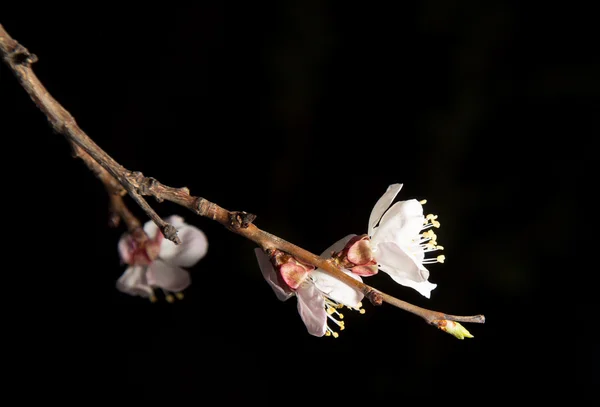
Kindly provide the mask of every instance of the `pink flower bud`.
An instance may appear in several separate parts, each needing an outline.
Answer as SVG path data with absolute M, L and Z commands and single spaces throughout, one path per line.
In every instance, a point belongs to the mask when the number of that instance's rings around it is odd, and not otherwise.
M 315 269 L 315 267 L 301 262 L 285 252 L 276 249 L 271 252 L 271 261 L 274 266 L 278 276 L 290 290 L 297 290 L 302 283 L 307 279 L 311 271 Z
M 375 259 L 374 259 L 369 236 L 365 234 L 356 236 L 349 240 L 341 251 L 333 254 L 333 256 L 342 267 L 349 269 L 354 273 L 361 276 L 371 276 L 378 273 L 378 268 Z

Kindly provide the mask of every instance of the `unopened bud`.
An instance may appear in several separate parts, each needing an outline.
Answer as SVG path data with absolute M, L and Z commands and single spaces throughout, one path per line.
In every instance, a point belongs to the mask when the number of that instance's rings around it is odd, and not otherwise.
M 438 320 L 433 322 L 438 328 L 452 335 L 461 340 L 465 338 L 473 338 L 469 331 L 457 322 L 448 320 Z
M 275 249 L 271 254 L 271 261 L 278 273 L 278 275 L 290 289 L 295 290 L 308 278 L 309 274 L 315 267 L 311 265 L 301 262 L 285 252 Z

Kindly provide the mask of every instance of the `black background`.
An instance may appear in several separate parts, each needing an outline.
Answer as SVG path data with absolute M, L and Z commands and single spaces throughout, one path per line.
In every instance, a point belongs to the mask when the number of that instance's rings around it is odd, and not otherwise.
M 82 129 L 119 163 L 171 186 L 182 186 L 228 209 L 255 213 L 257 226 L 317 254 L 347 233 L 364 233 L 372 206 L 390 183 L 405 183 L 398 199 L 427 198 L 426 211 L 440 215 L 439 243 L 445 247 L 446 263 L 430 266 L 431 282 L 438 284 L 429 300 L 379 274 L 366 282 L 415 305 L 459 315 L 486 314 L 486 325 L 465 324 L 476 338 L 460 341 L 389 305 L 367 306 L 365 316 L 346 314 L 346 329 L 338 339 L 310 337 L 296 312 L 295 299 L 280 304 L 262 278 L 253 254 L 254 244 L 174 204 L 149 202 L 163 216 L 178 214 L 205 231 L 210 241 L 209 254 L 191 270 L 194 281 L 183 302 L 155 304 L 117 292 L 113 285 L 123 270 L 115 247 L 123 229 L 108 228 L 105 189 L 80 161 L 71 158 L 69 145 L 48 123 L 4 65 L 0 67 L 0 93 L 5 251 L 4 366 L 20 397 L 86 402 L 97 399 L 160 400 L 197 405 L 208 400 L 266 400 L 323 403 L 345 399 L 400 403 L 409 397 L 441 403 L 450 400 L 472 405 L 493 400 L 536 400 L 563 395 L 582 399 L 600 380 L 598 343 L 592 335 L 597 324 L 594 168 L 600 89 L 596 20 L 592 11 L 572 6 L 465 1 L 457 3 L 429 0 L 400 7 L 381 4 L 289 0 L 258 5 L 217 5 L 176 8 L 165 5 L 135 9 L 73 6 L 0 10 L 0 23 L 19 42 L 40 58 L 33 68 L 50 93 L 71 112 Z M 143 222 L 144 214 L 127 199 Z

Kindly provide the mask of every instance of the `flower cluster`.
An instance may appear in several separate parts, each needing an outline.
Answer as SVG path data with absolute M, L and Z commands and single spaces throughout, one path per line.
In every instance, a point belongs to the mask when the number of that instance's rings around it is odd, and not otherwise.
M 118 249 L 122 263 L 129 265 L 115 285 L 119 291 L 132 295 L 136 295 L 156 301 L 155 289 L 161 289 L 166 300 L 172 303 L 176 297 L 180 299 L 184 296 L 181 292 L 189 286 L 191 282 L 189 272 L 182 267 L 191 267 L 206 255 L 208 247 L 208 242 L 204 233 L 199 229 L 191 225 L 186 224 L 181 217 L 174 215 L 166 220 L 177 229 L 181 242 L 178 246 L 166 239 L 154 222 L 149 221 L 144 224 L 143 231 L 123 234 L 118 244 Z
M 376 203 L 370 215 L 367 235 L 348 235 L 323 252 L 322 257 L 332 257 L 339 267 L 348 275 L 360 281 L 362 277 L 372 276 L 380 270 L 388 274 L 393 280 L 402 285 L 413 288 L 427 298 L 436 286 L 428 281 L 429 273 L 425 265 L 437 262 L 443 263 L 445 258 L 442 254 L 434 258 L 426 258 L 427 253 L 442 250 L 432 229 L 440 226 L 436 215 L 423 215 L 423 201 L 414 200 L 400 201 L 391 206 L 403 184 L 394 184 L 389 186 L 384 194 Z M 341 329 L 345 328 L 338 309 L 344 306 L 364 312 L 360 307 L 364 295 L 321 270 L 302 263 L 291 256 L 278 250 L 271 250 L 268 255 L 259 249 L 255 249 L 259 264 L 264 277 L 280 300 L 284 301 L 295 295 L 298 302 L 298 311 L 310 334 L 317 336 L 332 335 L 337 337 L 337 333 L 328 326 L 328 320 L 333 322 Z

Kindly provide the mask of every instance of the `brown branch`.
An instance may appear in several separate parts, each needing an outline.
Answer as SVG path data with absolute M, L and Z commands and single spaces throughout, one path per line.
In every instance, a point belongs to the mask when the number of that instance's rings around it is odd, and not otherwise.
M 277 249 L 288 253 L 299 260 L 324 270 L 339 280 L 363 293 L 375 305 L 380 305 L 385 302 L 421 317 L 428 323 L 440 327 L 444 320 L 480 323 L 485 323 L 484 315 L 466 316 L 456 316 L 422 308 L 395 298 L 348 276 L 331 260 L 325 259 L 258 228 L 252 223 L 256 216 L 245 212 L 229 211 L 201 197 L 191 196 L 187 188 L 176 188 L 165 186 L 153 178 L 145 177 L 142 173 L 129 171 L 115 161 L 89 138 L 77 125 L 73 117 L 51 96 L 32 71 L 31 64 L 38 59 L 10 37 L 0 24 L 0 51 L 4 60 L 37 106 L 47 117 L 54 130 L 76 145 L 75 151 L 79 153 L 78 147 L 85 152 L 115 180 L 119 183 L 158 226 L 166 237 L 174 241 L 178 241 L 175 228 L 163 221 L 149 206 L 142 196 L 152 196 L 159 202 L 167 200 L 185 207 L 199 215 L 217 221 L 229 230 L 254 242 L 264 250 Z M 115 184 L 104 176 L 102 171 L 82 154 L 79 154 L 110 190 Z M 112 198 L 114 207 L 119 211 L 122 218 L 127 219 L 126 209 L 117 198 Z
M 71 142 L 74 158 L 80 158 L 84 163 L 100 181 L 104 184 L 110 199 L 109 222 L 110 226 L 117 227 L 122 220 L 132 237 L 140 244 L 144 243 L 149 239 L 142 227 L 140 222 L 127 207 L 123 199 L 123 195 L 128 194 L 122 185 L 88 154 L 76 144 Z
M 73 116 L 54 99 L 40 81 L 32 70 L 31 65 L 37 61 L 37 57 L 13 39 L 0 24 L 0 53 L 4 61 L 12 71 L 17 79 L 36 105 L 46 116 L 54 131 L 65 136 L 71 142 L 75 144 L 87 153 L 111 175 L 116 179 L 136 202 L 157 225 L 166 237 L 176 243 L 180 243 L 175 227 L 163 221 L 144 199 L 130 180 L 130 172 L 128 171 L 100 148 L 77 124 Z

